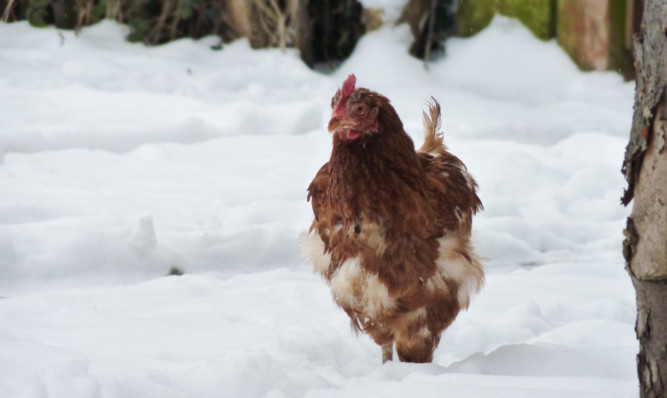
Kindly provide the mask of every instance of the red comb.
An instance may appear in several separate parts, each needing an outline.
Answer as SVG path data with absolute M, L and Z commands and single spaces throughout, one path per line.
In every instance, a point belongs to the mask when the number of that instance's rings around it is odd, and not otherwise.
M 340 98 L 334 110 L 334 114 L 341 116 L 345 113 L 345 105 L 349 96 L 354 92 L 355 88 L 356 78 L 354 74 L 350 74 L 343 84 L 340 93 Z
M 355 75 L 354 74 L 350 74 L 343 84 L 342 86 L 341 95 L 342 98 L 346 98 L 353 93 L 355 89 L 356 79 Z

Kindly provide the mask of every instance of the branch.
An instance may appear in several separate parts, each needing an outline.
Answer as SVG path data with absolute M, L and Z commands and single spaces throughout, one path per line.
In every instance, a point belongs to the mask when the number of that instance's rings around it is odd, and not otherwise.
M 151 33 L 147 36 L 151 44 L 156 44 L 159 40 L 161 31 L 164 26 L 169 15 L 171 10 L 171 0 L 162 0 L 162 9 L 157 22 L 155 26 L 151 31 Z
M 2 16 L 1 21 L 6 23 L 9 19 L 9 15 L 14 4 L 15 0 L 9 0 L 7 5 L 4 11 Z
M 428 61 L 430 60 L 431 50 L 435 28 L 435 24 L 438 0 L 431 0 L 431 4 L 430 15 L 428 24 L 428 28 L 425 46 L 424 59 L 424 66 L 427 71 L 428 69 Z

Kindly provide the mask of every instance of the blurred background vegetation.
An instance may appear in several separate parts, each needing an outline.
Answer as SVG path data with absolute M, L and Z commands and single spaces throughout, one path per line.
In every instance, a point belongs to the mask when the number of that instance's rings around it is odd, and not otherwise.
M 218 35 L 225 43 L 244 36 L 254 48 L 298 48 L 302 60 L 312 68 L 331 70 L 350 55 L 361 36 L 388 23 L 409 23 L 414 40 L 407 52 L 427 62 L 445 53 L 446 39 L 452 36 L 471 36 L 482 30 L 496 14 L 517 18 L 541 40 L 555 39 L 583 70 L 615 70 L 631 79 L 633 75 L 631 47 L 632 35 L 638 30 L 643 0 L 406 0 L 399 21 L 387 21 L 384 10 L 363 7 L 364 1 L 352 0 L 0 0 L 0 10 L 4 22 L 27 21 L 35 27 L 55 26 L 60 29 L 71 29 L 75 31 L 104 19 L 111 19 L 130 26 L 129 40 L 155 46 L 183 37 L 198 38 L 208 35 Z

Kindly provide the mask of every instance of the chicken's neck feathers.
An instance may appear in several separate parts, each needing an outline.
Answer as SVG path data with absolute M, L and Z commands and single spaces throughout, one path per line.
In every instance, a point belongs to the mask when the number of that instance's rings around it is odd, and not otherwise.
M 345 141 L 335 138 L 330 163 L 331 201 L 341 208 L 344 218 L 370 217 L 380 219 L 406 210 L 407 198 L 424 197 L 426 193 L 426 179 L 410 137 L 402 130 L 388 130 L 381 124 L 378 133 L 366 134 L 354 141 Z

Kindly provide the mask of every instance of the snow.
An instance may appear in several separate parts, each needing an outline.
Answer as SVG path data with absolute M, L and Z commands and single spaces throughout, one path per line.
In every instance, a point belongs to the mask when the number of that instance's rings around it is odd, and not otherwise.
M 365 9 L 382 10 L 382 18 L 384 24 L 395 24 L 400 18 L 404 9 L 408 2 L 408 0 L 362 0 L 360 1 Z
M 183 40 L 153 48 L 123 41 L 128 28 L 108 21 L 84 29 L 79 36 L 52 28 L 36 29 L 24 23 L 0 24 L 0 106 L 3 116 L 0 149 L 0 397 L 339 397 L 459 396 L 474 397 L 637 397 L 634 293 L 621 256 L 622 231 L 628 211 L 618 203 L 625 184 L 619 169 L 630 126 L 634 85 L 613 73 L 581 73 L 555 43 L 536 40 L 516 21 L 496 17 L 489 28 L 474 38 L 449 40 L 446 57 L 424 68 L 421 62 L 405 55 L 411 38 L 407 26 L 385 27 L 364 37 L 349 60 L 330 76 L 306 69 L 294 51 L 252 50 L 243 39 L 212 51 L 219 39 Z M 485 209 L 475 220 L 474 239 L 485 261 L 487 280 L 484 289 L 444 335 L 432 364 L 380 363 L 380 350 L 367 336 L 354 336 L 344 313 L 334 306 L 329 289 L 297 252 L 297 237 L 312 221 L 305 188 L 330 152 L 330 137 L 326 130 L 331 96 L 349 73 L 356 73 L 358 84 L 388 95 L 418 146 L 421 142 L 421 114 L 431 94 L 443 104 L 445 141 L 478 180 Z M 185 271 L 183 276 L 165 276 L 173 266 Z M 393 0 L 375 3 L 392 8 L 401 2 Z

